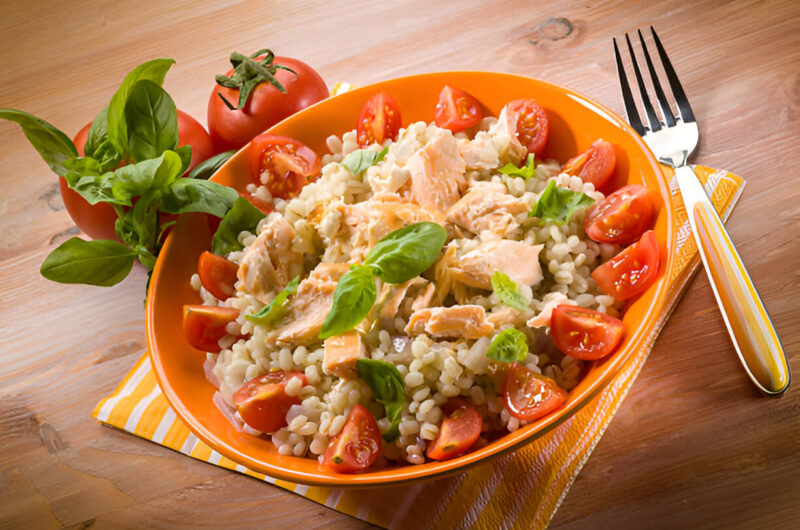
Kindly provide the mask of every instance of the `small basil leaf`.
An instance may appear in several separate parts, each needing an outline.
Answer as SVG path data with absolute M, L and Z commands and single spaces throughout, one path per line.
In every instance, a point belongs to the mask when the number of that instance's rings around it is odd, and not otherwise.
M 82 175 L 77 172 L 69 172 L 66 177 L 69 187 L 81 195 L 85 200 L 91 204 L 96 204 L 101 202 L 105 202 L 122 206 L 132 206 L 131 198 L 120 198 L 115 195 L 113 190 L 115 179 L 114 172 L 107 172 L 100 175 Z
M 239 197 L 237 191 L 232 188 L 211 181 L 188 179 L 177 179 L 163 196 L 161 203 L 161 211 L 177 214 L 189 212 L 201 212 L 210 214 L 221 218 L 232 208 L 235 202 Z
M 529 217 L 539 217 L 542 221 L 542 225 L 546 221 L 550 221 L 556 224 L 564 224 L 569 221 L 572 216 L 577 210 L 589 206 L 594 203 L 594 199 L 581 192 L 574 192 L 568 189 L 561 188 L 557 187 L 554 180 L 551 180 L 540 196 L 529 215 Z
M 5 108 L 0 108 L 0 118 L 15 122 L 22 128 L 24 134 L 43 159 L 55 173 L 61 176 L 65 176 L 67 171 L 63 164 L 67 160 L 77 157 L 78 153 L 73 143 L 68 136 L 47 122 L 23 111 Z
M 509 328 L 499 333 L 492 341 L 486 354 L 487 357 L 504 362 L 524 361 L 528 354 L 529 350 L 525 336 L 523 332 L 515 328 Z
M 329 337 L 339 335 L 355 327 L 365 318 L 376 301 L 377 295 L 377 289 L 373 274 L 373 269 L 365 266 L 352 266 L 351 270 L 344 274 L 338 282 L 333 297 L 333 305 L 324 322 L 319 336 L 321 340 Z
M 401 419 L 403 404 L 405 399 L 403 378 L 396 367 L 388 362 L 371 359 L 358 359 L 355 364 L 360 377 L 364 379 L 375 395 L 377 401 L 383 405 L 387 416 L 392 422 L 390 430 L 382 436 L 388 442 L 394 442 L 399 435 L 398 425 Z
M 186 145 L 178 147 L 173 150 L 178 154 L 182 162 L 180 174 L 182 175 L 186 173 L 191 165 L 192 151 L 192 145 Z
M 239 234 L 244 231 L 255 233 L 259 222 L 266 216 L 254 206 L 246 198 L 240 197 L 235 200 L 232 207 L 224 216 L 212 240 L 211 251 L 215 254 L 223 256 L 231 252 L 244 249 L 238 239 Z
M 121 243 L 110 240 L 99 240 L 87 241 L 74 237 L 61 244 L 47 256 L 41 266 L 40 273 L 49 280 L 62 283 L 78 283 L 101 286 L 110 286 L 118 283 L 127 276 L 135 260 L 136 253 Z
M 88 132 L 87 138 L 84 146 L 75 146 L 79 149 L 83 148 L 84 155 L 88 157 L 94 157 L 99 146 L 104 142 L 108 140 L 108 135 L 106 127 L 107 113 L 108 107 L 106 107 L 97 114 L 92 122 Z
M 112 97 L 108 106 L 107 115 L 107 126 L 108 138 L 114 145 L 119 153 L 124 153 L 128 144 L 128 127 L 125 114 L 125 109 L 128 98 L 134 85 L 141 80 L 150 80 L 161 86 L 168 70 L 175 61 L 173 59 L 159 58 L 141 64 L 128 73 L 118 89 Z
M 432 222 L 422 222 L 413 224 L 392 232 L 383 238 L 371 249 L 366 258 L 365 265 L 370 265 L 377 269 L 377 275 L 385 282 L 397 284 L 405 282 L 419 275 L 430 267 L 439 255 L 447 237 L 447 231 L 441 226 Z
M 214 156 L 200 163 L 192 170 L 187 178 L 207 180 L 213 176 L 215 172 L 237 152 L 234 150 L 229 150 Z
M 178 143 L 177 109 L 172 99 L 163 88 L 151 80 L 143 79 L 133 85 L 125 105 L 124 113 L 128 131 L 128 147 L 134 161 L 138 162 L 160 156 L 165 150 L 174 150 Z
M 113 170 L 118 167 L 122 159 L 122 154 L 118 152 L 116 148 L 110 140 L 107 139 L 98 145 L 94 152 L 93 156 L 101 165 L 104 172 Z
M 127 203 L 134 197 L 143 195 L 152 189 L 166 190 L 176 180 L 180 177 L 182 163 L 179 155 L 172 151 L 166 151 L 158 157 L 117 168 L 114 172 L 116 178 L 113 187 L 114 197 Z
M 245 315 L 245 318 L 249 321 L 271 328 L 284 317 L 287 311 L 288 301 L 290 296 L 296 293 L 299 283 L 299 276 L 288 283 L 284 289 L 268 304 L 256 313 Z
M 377 151 L 370 149 L 360 149 L 349 154 L 342 160 L 341 165 L 355 175 L 358 175 L 370 167 L 383 160 L 388 151 L 388 147 L 384 147 L 381 151 Z
M 491 282 L 493 290 L 504 304 L 516 309 L 524 311 L 530 309 L 519 289 L 519 286 L 504 273 L 502 271 L 496 270 L 491 278 Z
M 100 164 L 96 159 L 89 157 L 75 157 L 65 161 L 63 166 L 71 173 L 77 173 L 82 176 L 89 175 L 98 175 L 104 173 L 104 172 Z
M 507 164 L 498 170 L 500 173 L 515 177 L 521 177 L 525 179 L 531 178 L 535 174 L 534 159 L 534 154 L 530 153 L 527 158 L 526 164 L 522 167 L 518 167 L 510 163 Z

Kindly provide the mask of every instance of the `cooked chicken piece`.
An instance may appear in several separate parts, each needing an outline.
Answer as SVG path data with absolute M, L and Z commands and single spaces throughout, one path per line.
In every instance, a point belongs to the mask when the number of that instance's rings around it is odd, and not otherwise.
M 468 168 L 476 169 L 492 169 L 500 167 L 506 163 L 518 164 L 526 154 L 526 150 L 517 139 L 516 128 L 519 114 L 504 106 L 496 121 L 489 127 L 488 131 L 477 133 L 474 139 L 468 142 L 461 142 L 459 150 Z
M 401 305 L 410 291 L 413 292 L 418 288 L 423 286 L 428 283 L 424 278 L 417 277 L 401 284 L 384 284 L 381 292 L 378 298 L 380 306 L 378 317 L 379 326 L 383 329 L 392 329 L 394 324 L 394 318 L 398 315 Z
M 422 333 L 427 333 L 434 336 L 475 339 L 485 336 L 492 332 L 494 328 L 487 318 L 484 308 L 476 305 L 459 305 L 451 307 L 438 307 L 423 309 L 414 313 L 411 317 L 405 331 L 409 335 L 418 335 Z
M 446 219 L 451 222 L 476 234 L 488 230 L 498 235 L 503 236 L 511 230 L 519 226 L 515 219 L 517 215 L 527 212 L 529 208 L 525 202 L 510 195 L 503 184 L 492 182 L 474 182 L 466 194 L 449 209 L 446 214 Z
M 530 327 L 537 327 L 550 326 L 552 312 L 555 307 L 562 304 L 573 304 L 564 294 L 558 292 L 546 294 L 543 300 L 545 303 L 541 310 L 538 314 L 527 321 L 527 325 Z
M 303 257 L 301 253 L 292 250 L 292 241 L 295 236 L 294 228 L 282 216 L 269 223 L 245 252 L 241 260 L 237 275 L 239 280 L 238 288 L 253 295 L 258 300 L 263 303 L 268 303 L 271 299 L 274 292 L 283 289 L 290 280 L 303 273 Z
M 460 191 L 467 185 L 464 175 L 466 165 L 458 150 L 456 141 L 450 131 L 442 130 L 437 130 L 428 142 L 408 159 L 405 166 L 411 172 L 411 196 L 414 202 L 429 210 L 434 211 L 444 212 L 458 200 Z
M 317 337 L 328 314 L 333 304 L 333 294 L 338 281 L 349 269 L 349 265 L 345 263 L 321 263 L 310 273 L 309 277 L 300 282 L 297 291 L 290 301 L 287 315 L 279 326 L 268 335 L 267 340 L 298 345 L 309 345 L 318 341 Z
M 358 331 L 352 330 L 341 335 L 327 338 L 324 342 L 324 351 L 323 372 L 334 375 L 344 379 L 353 379 L 358 378 L 358 374 L 356 363 L 358 359 L 367 357 L 366 348 Z
M 411 308 L 412 312 L 414 312 L 430 307 L 432 302 L 435 291 L 435 285 L 432 283 L 427 283 L 423 292 L 417 297 L 412 301 Z
M 531 286 L 538 284 L 542 278 L 541 266 L 538 257 L 544 245 L 531 245 L 527 243 L 509 240 L 491 240 L 483 243 L 476 249 L 466 253 L 451 266 L 450 275 L 454 282 L 459 282 L 467 286 L 483 289 L 491 289 L 491 276 L 498 270 L 508 275 L 510 279 L 519 284 Z

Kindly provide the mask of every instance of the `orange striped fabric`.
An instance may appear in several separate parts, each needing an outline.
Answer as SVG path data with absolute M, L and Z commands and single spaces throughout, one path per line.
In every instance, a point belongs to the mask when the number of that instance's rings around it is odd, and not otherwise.
M 602 436 L 642 367 L 659 331 L 671 313 L 688 281 L 698 266 L 699 259 L 684 210 L 680 207 L 677 222 L 679 238 L 675 265 L 669 273 L 672 284 L 669 299 L 658 325 L 647 346 L 630 359 L 604 391 L 572 417 L 553 430 L 521 449 L 453 477 L 406 486 L 371 489 L 346 490 L 304 486 L 275 479 L 247 469 L 226 458 L 201 442 L 179 421 L 159 389 L 147 355 L 143 355 L 113 393 L 98 404 L 92 414 L 97 420 L 203 461 L 236 471 L 304 496 L 318 503 L 382 527 L 391 528 L 545 528 L 568 492 L 571 485 Z M 727 220 L 745 184 L 741 178 L 728 172 L 695 165 L 695 170 L 718 212 Z M 676 184 L 672 182 L 671 189 L 677 203 L 681 203 Z

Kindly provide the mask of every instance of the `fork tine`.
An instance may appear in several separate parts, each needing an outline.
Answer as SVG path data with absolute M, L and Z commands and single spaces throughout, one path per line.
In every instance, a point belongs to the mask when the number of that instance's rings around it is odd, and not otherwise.
M 684 122 L 694 122 L 695 118 L 686 95 L 679 81 L 676 73 L 653 27 L 650 26 L 654 41 L 678 107 L 680 116 Z
M 612 37 L 616 61 L 616 65 L 623 97 L 626 114 L 628 121 L 637 133 L 641 136 L 645 134 L 645 128 L 641 122 L 625 71 L 617 43 L 616 39 Z
M 641 31 L 637 30 L 640 42 L 645 58 L 649 74 L 655 90 L 657 99 L 659 103 L 666 126 L 667 127 L 675 126 L 676 122 L 669 105 L 669 102 L 665 95 L 643 38 Z
M 631 60 L 645 111 L 649 124 L 650 130 L 653 132 L 660 130 L 662 126 L 651 103 L 639 68 L 636 59 L 628 34 L 626 33 L 625 37 L 631 58 Z

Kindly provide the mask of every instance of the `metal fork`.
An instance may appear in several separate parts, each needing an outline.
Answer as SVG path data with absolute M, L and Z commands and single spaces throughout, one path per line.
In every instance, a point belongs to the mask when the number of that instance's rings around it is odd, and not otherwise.
M 758 388 L 767 395 L 779 396 L 789 387 L 791 376 L 785 352 L 763 303 L 729 236 L 697 177 L 687 163 L 688 158 L 697 146 L 699 135 L 697 124 L 686 95 L 655 31 L 651 26 L 652 37 L 677 106 L 678 116 L 673 115 L 669 101 L 663 90 L 641 32 L 637 31 L 650 79 L 660 108 L 663 121 L 659 119 L 649 97 L 629 36 L 625 37 L 639 91 L 649 127 L 645 127 L 640 119 L 625 71 L 616 38 L 613 39 L 616 62 L 628 122 L 643 138 L 660 162 L 673 167 L 691 227 L 715 296 L 734 346 L 749 376 Z

